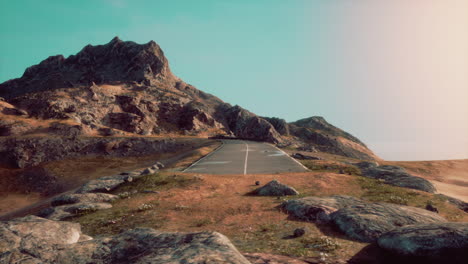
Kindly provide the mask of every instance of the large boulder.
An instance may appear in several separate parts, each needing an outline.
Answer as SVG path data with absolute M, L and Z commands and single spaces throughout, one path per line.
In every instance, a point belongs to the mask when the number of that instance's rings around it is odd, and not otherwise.
M 276 180 L 272 180 L 274 181 L 271 181 L 265 185 L 251 192 L 253 193 L 250 193 L 254 195 L 265 196 L 281 196 L 294 195 L 298 195 L 299 193 L 293 188 L 284 184 L 283 184 Z
M 436 190 L 432 183 L 427 180 L 420 177 L 414 176 L 406 172 L 404 168 L 396 166 L 383 165 L 381 166 L 372 166 L 366 167 L 362 166 L 362 175 L 366 177 L 384 180 L 388 184 L 396 186 L 408 188 L 415 189 L 431 193 L 434 193 Z
M 53 247 L 57 245 L 65 245 L 79 242 L 82 235 L 80 225 L 76 223 L 52 221 L 34 216 L 29 216 L 4 222 L 0 222 L 0 263 L 44 263 L 39 259 L 42 257 L 49 258 Z
M 397 228 L 380 236 L 378 240 L 378 245 L 382 248 L 388 251 L 393 255 L 402 259 L 409 258 L 424 260 L 425 263 L 431 262 L 436 263 L 465 263 L 468 259 L 468 223 L 439 223 L 437 224 L 421 224 L 413 225 Z
M 330 221 L 330 214 L 342 208 L 353 205 L 360 204 L 364 204 L 365 202 L 359 199 L 354 197 L 341 195 L 326 197 L 308 197 L 297 199 L 292 199 L 284 202 L 281 206 L 286 212 L 296 218 L 307 221 L 324 223 Z
M 373 242 L 381 235 L 393 229 L 404 226 L 417 224 L 443 223 L 447 221 L 437 214 L 424 209 L 408 206 L 385 203 L 363 203 L 343 208 L 331 214 L 330 217 L 334 224 L 349 237 L 364 242 Z
M 56 263 L 67 264 L 83 264 L 92 263 L 101 264 L 146 263 L 183 263 L 190 264 L 213 263 L 220 263 L 247 264 L 251 262 L 244 258 L 224 235 L 214 232 L 182 233 L 164 233 L 148 228 L 129 230 L 114 236 L 93 239 L 80 233 L 80 225 L 76 223 L 60 222 L 30 216 L 12 221 L 0 223 L 0 263 L 11 264 L 15 263 L 42 264 Z
M 371 203 L 354 197 L 339 195 L 341 196 L 319 197 L 308 197 L 289 200 L 283 203 L 281 207 L 285 212 L 298 219 L 312 222 L 325 223 L 329 223 L 335 226 L 348 236 L 353 239 L 364 242 L 374 242 L 380 235 L 398 227 L 420 223 L 443 223 L 447 221 L 437 214 L 424 209 L 409 206 L 405 206 L 386 203 Z

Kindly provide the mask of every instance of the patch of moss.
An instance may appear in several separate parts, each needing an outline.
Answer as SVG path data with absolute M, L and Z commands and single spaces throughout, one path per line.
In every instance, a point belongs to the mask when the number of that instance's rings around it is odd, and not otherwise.
M 355 166 L 346 164 L 334 163 L 325 163 L 322 161 L 306 160 L 302 160 L 301 163 L 309 169 L 313 171 L 322 171 L 339 173 L 353 175 L 361 175 L 361 170 Z

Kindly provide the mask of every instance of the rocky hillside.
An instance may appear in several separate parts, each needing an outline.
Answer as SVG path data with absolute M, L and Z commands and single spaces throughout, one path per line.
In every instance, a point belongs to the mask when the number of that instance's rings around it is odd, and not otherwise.
M 290 123 L 278 118 L 266 118 L 260 117 L 238 106 L 233 106 L 212 95 L 205 93 L 186 83 L 172 74 L 168 62 L 161 48 L 153 41 L 142 45 L 128 41 L 123 41 L 116 37 L 106 44 L 94 46 L 88 45 L 75 55 L 65 58 L 60 55 L 50 57 L 38 64 L 28 68 L 21 78 L 10 80 L 0 85 L 0 97 L 5 98 L 0 103 L 0 136 L 41 135 L 45 134 L 77 137 L 82 135 L 95 136 L 134 135 L 180 135 L 201 136 L 226 135 L 245 139 L 265 141 L 291 147 L 325 152 L 359 159 L 370 160 L 378 159 L 361 141 L 340 129 L 333 126 L 320 117 L 313 117 Z

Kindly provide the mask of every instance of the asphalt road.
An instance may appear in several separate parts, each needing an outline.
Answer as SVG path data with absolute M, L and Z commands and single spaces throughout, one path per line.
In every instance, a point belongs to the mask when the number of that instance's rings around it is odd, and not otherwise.
M 241 140 L 223 140 L 223 145 L 213 152 L 193 164 L 184 171 L 190 173 L 219 174 L 263 174 L 289 172 L 301 172 L 308 170 L 299 163 L 290 157 L 285 153 L 269 143 L 256 142 Z

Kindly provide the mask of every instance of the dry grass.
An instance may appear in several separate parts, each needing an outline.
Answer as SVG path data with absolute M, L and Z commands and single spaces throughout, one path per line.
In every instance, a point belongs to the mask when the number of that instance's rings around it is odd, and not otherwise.
M 353 176 L 330 173 L 296 173 L 285 175 L 205 175 L 173 173 L 166 172 L 158 175 L 149 176 L 140 183 L 136 182 L 129 186 L 116 192 L 139 190 L 140 192 L 115 203 L 113 208 L 74 219 L 82 224 L 84 232 L 92 235 L 116 233 L 123 229 L 145 226 L 168 231 L 191 231 L 214 230 L 227 235 L 240 250 L 246 252 L 268 252 L 286 255 L 315 257 L 325 251 L 338 256 L 353 255 L 366 244 L 348 240 L 330 228 L 317 226 L 311 223 L 295 221 L 276 208 L 283 200 L 275 197 L 257 197 L 245 195 L 255 188 L 255 180 L 265 183 L 274 179 L 296 187 L 304 195 L 330 195 L 344 193 L 358 195 L 359 186 Z M 308 248 L 313 241 L 319 241 L 323 235 L 334 235 L 333 239 L 340 245 L 339 249 L 314 248 Z M 287 239 L 299 227 L 309 228 L 309 233 L 305 238 Z M 142 204 L 150 204 L 154 208 L 141 212 L 137 210 Z M 156 191 L 160 193 L 140 193 L 143 191 Z M 354 191 L 349 193 L 348 188 Z
M 256 188 L 255 181 L 259 181 L 264 184 L 274 179 L 294 187 L 301 193 L 298 197 L 309 196 L 325 196 L 339 194 L 345 194 L 373 201 L 381 201 L 401 204 L 401 199 L 406 199 L 405 204 L 424 208 L 428 202 L 438 207 L 441 215 L 452 221 L 468 221 L 467 214 L 462 211 L 431 194 L 387 185 L 374 180 L 354 175 L 340 174 L 330 171 L 318 171 L 269 175 L 201 175 L 168 171 L 148 176 L 116 191 L 116 193 L 138 191 L 126 198 L 115 202 L 113 208 L 73 219 L 82 224 L 84 232 L 91 235 L 113 234 L 125 229 L 140 227 L 149 227 L 164 231 L 174 231 L 191 232 L 207 230 L 216 231 L 228 236 L 238 249 L 243 252 L 260 252 L 315 259 L 322 253 L 327 253 L 331 259 L 348 260 L 369 244 L 351 241 L 330 226 L 318 225 L 293 219 L 277 208 L 286 199 L 297 197 L 261 197 L 246 195 Z M 290 237 L 296 228 L 305 228 L 309 230 L 304 237 L 296 238 Z M 146 210 L 138 210 L 144 206 Z

